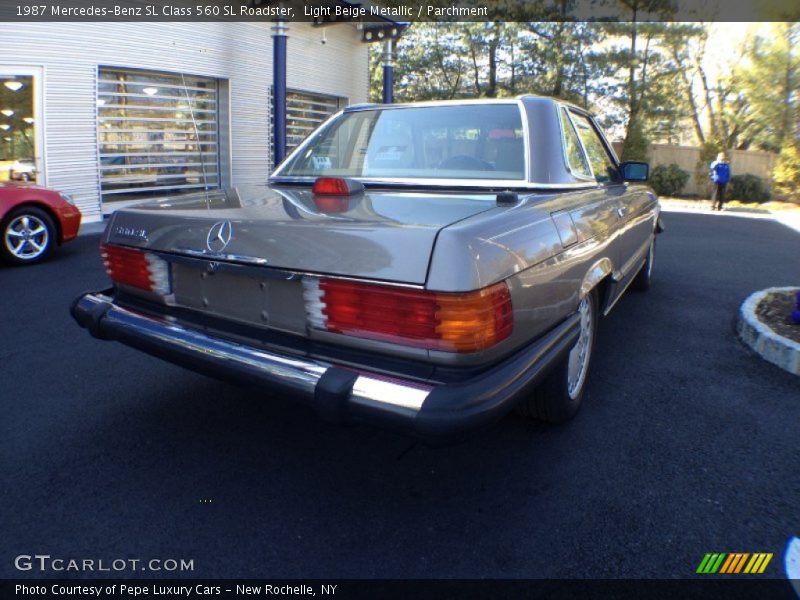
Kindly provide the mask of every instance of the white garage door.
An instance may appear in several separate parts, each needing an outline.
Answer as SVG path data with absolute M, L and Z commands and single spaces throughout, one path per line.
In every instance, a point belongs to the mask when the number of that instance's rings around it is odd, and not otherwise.
M 287 153 L 292 151 L 296 147 L 314 130 L 323 122 L 346 105 L 346 99 L 338 97 L 299 91 L 287 91 Z
M 218 80 L 186 75 L 100 67 L 98 75 L 97 111 L 98 115 L 98 142 L 102 199 L 104 203 L 184 193 L 219 187 L 218 105 Z

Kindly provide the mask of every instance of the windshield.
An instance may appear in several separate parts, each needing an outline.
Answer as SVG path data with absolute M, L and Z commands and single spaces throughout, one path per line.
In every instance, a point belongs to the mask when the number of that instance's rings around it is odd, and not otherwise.
M 307 145 L 284 165 L 276 175 L 280 177 L 317 177 L 322 175 L 347 177 L 520 180 L 525 179 L 525 154 L 520 108 L 515 104 L 470 104 L 453 106 L 436 106 L 362 110 L 344 113 L 314 134 Z

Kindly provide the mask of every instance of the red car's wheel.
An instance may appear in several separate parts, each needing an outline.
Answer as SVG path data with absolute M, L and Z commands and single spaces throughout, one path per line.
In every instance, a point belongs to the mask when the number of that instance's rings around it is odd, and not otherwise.
M 18 265 L 31 264 L 41 261 L 49 254 L 56 242 L 56 229 L 50 216 L 40 208 L 25 206 L 15 210 L 4 220 L 0 229 L 2 233 L 2 240 L 0 244 L 0 256 L 9 263 Z

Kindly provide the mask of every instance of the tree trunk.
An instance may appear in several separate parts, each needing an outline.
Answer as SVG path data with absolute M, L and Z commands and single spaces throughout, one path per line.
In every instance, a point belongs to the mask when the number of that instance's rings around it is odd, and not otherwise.
M 700 110 L 698 106 L 692 90 L 693 85 L 687 74 L 687 69 L 685 64 L 680 58 L 678 48 L 673 45 L 672 50 L 673 59 L 678 66 L 685 93 L 692 112 L 691 116 L 695 134 L 698 142 L 701 145 L 705 144 L 706 140 L 703 130 L 700 118 Z
M 555 71 L 556 73 L 552 88 L 551 95 L 555 97 L 561 97 L 563 89 L 564 70 L 563 51 L 564 42 L 563 41 L 563 32 L 565 25 L 562 21 L 559 25 L 553 40 L 553 44 L 555 51 L 556 60 Z
M 510 91 L 512 95 L 516 95 L 516 80 L 515 76 L 516 66 L 515 54 L 514 49 L 515 49 L 513 40 L 510 45 L 511 70 L 510 77 Z
M 470 43 L 470 49 L 473 66 L 474 82 L 476 93 L 479 97 L 481 94 L 481 89 L 479 73 L 479 69 L 478 65 L 476 52 L 474 47 L 474 43 Z
M 634 4 L 632 16 L 631 31 L 631 56 L 629 68 L 629 81 L 628 85 L 629 99 L 629 121 L 634 121 L 638 113 L 635 79 L 636 62 L 637 22 L 637 5 Z
M 699 63 L 697 67 L 701 82 L 704 92 L 710 128 L 710 136 L 711 140 L 715 141 L 720 139 L 720 133 L 718 125 L 717 117 L 714 110 L 712 94 L 708 84 L 708 80 L 704 70 Z
M 486 95 L 491 98 L 496 97 L 497 85 L 497 39 L 495 38 L 489 45 L 489 80 Z

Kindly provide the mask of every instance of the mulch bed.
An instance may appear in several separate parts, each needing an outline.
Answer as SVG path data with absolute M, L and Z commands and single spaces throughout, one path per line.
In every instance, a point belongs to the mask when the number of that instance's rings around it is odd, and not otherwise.
M 790 315 L 796 304 L 796 292 L 777 292 L 766 295 L 761 301 L 756 308 L 756 314 L 759 320 L 768 326 L 777 334 L 794 341 L 800 343 L 800 324 L 796 324 L 791 320 Z

